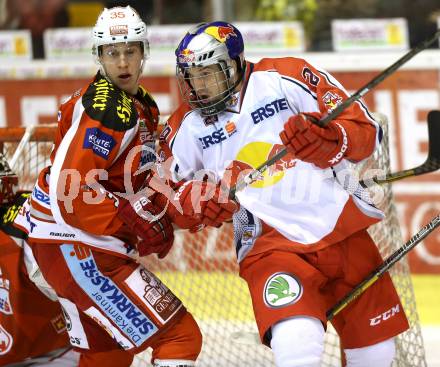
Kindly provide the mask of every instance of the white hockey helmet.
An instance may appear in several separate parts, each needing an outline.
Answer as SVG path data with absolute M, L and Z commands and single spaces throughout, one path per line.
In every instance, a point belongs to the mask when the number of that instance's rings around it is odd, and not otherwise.
M 93 53 L 97 59 L 100 54 L 100 46 L 124 42 L 141 42 L 143 46 L 144 60 L 148 59 L 149 53 L 149 44 L 147 36 L 147 29 L 146 25 L 142 20 L 137 12 L 130 6 L 122 7 L 105 8 L 98 17 L 96 24 L 93 29 Z

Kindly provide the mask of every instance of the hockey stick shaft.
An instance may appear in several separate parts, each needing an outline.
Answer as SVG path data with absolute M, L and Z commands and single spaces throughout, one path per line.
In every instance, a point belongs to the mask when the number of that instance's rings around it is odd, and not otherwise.
M 388 183 L 400 180 L 409 177 L 417 176 L 435 171 L 440 169 L 440 111 L 429 111 L 427 120 L 428 128 L 428 156 L 425 162 L 421 165 L 412 169 L 404 170 L 389 174 L 382 178 L 376 176 L 367 180 L 360 181 L 360 184 L 364 187 L 368 187 L 375 183 L 380 184 Z
M 326 116 L 318 122 L 318 125 L 322 127 L 326 126 L 329 122 L 338 116 L 348 107 L 354 102 L 358 100 L 373 88 L 394 72 L 404 64 L 415 56 L 415 55 L 429 47 L 431 44 L 435 42 L 440 35 L 440 28 L 430 37 L 422 42 L 399 59 L 393 64 L 387 68 L 365 85 L 361 88 L 354 94 L 344 101 L 333 110 L 330 114 Z
M 358 297 L 373 284 L 397 262 L 418 244 L 440 225 L 440 215 L 437 215 L 407 242 L 392 254 L 377 268 L 372 272 L 359 284 L 353 289 L 342 299 L 327 312 L 327 318 L 329 321 L 346 307 L 350 303 Z
M 348 107 L 354 102 L 358 100 L 369 91 L 417 54 L 425 49 L 435 42 L 440 35 L 440 28 L 429 38 L 422 42 L 403 56 L 393 64 L 383 71 L 346 100 L 345 100 L 321 120 L 316 123 L 320 126 L 323 127 L 338 116 Z M 272 165 L 287 154 L 287 149 L 282 149 L 276 154 L 247 175 L 230 190 L 229 197 L 234 198 L 236 192 L 241 190 L 252 182 Z

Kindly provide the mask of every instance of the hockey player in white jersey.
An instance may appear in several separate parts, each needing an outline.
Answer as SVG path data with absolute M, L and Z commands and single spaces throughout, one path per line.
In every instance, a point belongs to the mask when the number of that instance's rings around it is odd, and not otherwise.
M 381 130 L 362 102 L 355 102 L 336 119 L 322 129 L 311 122 L 330 111 L 348 96 L 342 86 L 328 73 L 299 58 L 266 58 L 257 63 L 245 61 L 243 39 L 237 27 L 222 21 L 200 24 L 185 35 L 176 49 L 178 79 L 184 102 L 171 116 L 161 136 L 161 160 L 172 160 L 169 171 L 177 191 L 172 200 L 178 209 L 180 205 L 184 214 L 206 225 L 220 226 L 222 222 L 233 219 L 235 243 L 241 276 L 248 284 L 261 340 L 273 350 L 277 366 L 319 366 L 323 349 L 326 324 L 326 311 L 383 261 L 367 231 L 369 226 L 381 220 L 383 215 L 377 208 L 346 191 L 335 178 L 334 172 L 345 167 L 348 161 L 357 162 L 370 156 L 381 139 Z M 409 328 L 401 303 L 390 278 L 387 274 L 332 320 L 341 340 L 348 366 L 391 366 L 395 351 L 393 337 Z M 260 165 L 285 146 L 289 153 L 243 190 L 232 200 L 222 193 L 221 187 L 233 186 L 239 177 Z M 393 308 L 392 316 L 377 324 L 370 321 Z

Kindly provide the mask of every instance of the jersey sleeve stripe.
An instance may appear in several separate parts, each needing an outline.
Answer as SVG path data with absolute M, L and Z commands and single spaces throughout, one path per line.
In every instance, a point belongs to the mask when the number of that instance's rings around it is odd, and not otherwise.
M 182 124 L 177 125 L 177 126 L 173 124 L 173 128 L 177 129 L 176 130 L 173 134 L 170 140 L 169 145 L 171 151 L 172 151 L 174 143 L 180 129 L 181 125 Z M 181 120 L 182 122 L 186 121 L 187 116 L 191 113 L 196 111 L 192 110 L 187 112 L 186 112 Z
M 321 70 L 317 70 L 327 81 L 329 84 L 340 89 L 341 89 L 348 94 L 348 93 L 346 90 L 340 83 L 325 72 Z
M 133 140 L 137 133 L 139 128 L 139 124 L 137 124 L 129 130 L 126 131 L 122 139 L 120 148 L 114 160 L 116 161 L 126 150 L 128 146 Z
M 51 205 L 52 214 L 57 223 L 61 223 L 67 226 L 67 228 L 73 232 L 76 230 L 65 222 L 58 204 L 58 199 L 56 189 L 58 186 L 58 180 L 60 179 L 63 162 L 73 138 L 74 138 L 80 122 L 84 109 L 81 98 L 75 103 L 72 118 L 72 125 L 66 133 L 58 148 L 57 153 L 54 158 L 49 181 L 49 194 Z
M 360 100 L 359 100 L 355 102 L 358 103 L 359 103 L 361 107 L 367 115 L 372 121 L 375 124 L 377 124 L 374 118 L 371 114 L 366 105 Z
M 296 85 L 312 96 L 316 101 L 317 99 L 316 93 L 314 93 L 311 91 L 304 85 L 298 81 L 287 77 L 285 76 L 281 76 L 281 78 L 290 82 Z

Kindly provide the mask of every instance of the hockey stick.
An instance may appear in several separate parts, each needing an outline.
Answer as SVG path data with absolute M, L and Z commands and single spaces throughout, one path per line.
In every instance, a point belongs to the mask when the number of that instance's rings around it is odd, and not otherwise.
M 333 319 L 333 318 L 372 285 L 387 271 L 397 262 L 431 233 L 440 225 L 440 214 L 432 219 L 429 223 L 422 228 L 407 242 L 393 253 L 378 267 L 373 271 L 360 283 L 356 286 L 342 299 L 333 306 L 326 314 L 328 322 Z M 240 343 L 249 344 L 261 344 L 258 334 L 250 332 L 236 332 L 231 334 L 232 339 Z
M 438 170 L 440 166 L 440 111 L 434 110 L 428 113 L 427 123 L 428 125 L 428 156 L 425 162 L 421 165 L 412 169 L 409 169 L 400 171 L 386 175 L 385 178 L 380 179 L 378 176 L 373 177 L 367 180 L 360 181 L 360 184 L 364 187 L 370 186 L 374 183 L 379 184 L 389 183 L 408 177 L 417 176 Z
M 428 47 L 440 36 L 440 28 L 429 38 L 422 42 L 399 59 L 393 64 L 383 71 L 369 82 L 335 108 L 331 113 L 325 116 L 321 120 L 316 122 L 316 124 L 322 127 L 326 126 L 329 122 L 338 116 L 348 107 L 354 102 L 358 100 L 378 84 L 397 70 L 401 66 L 414 57 L 414 56 Z M 241 190 L 254 181 L 273 164 L 283 157 L 287 152 L 286 148 L 282 149 L 270 159 L 263 163 L 247 175 L 230 190 L 229 197 L 233 198 L 236 192 Z
M 342 299 L 326 313 L 327 319 L 329 321 L 346 307 L 350 303 L 354 300 L 373 284 L 387 271 L 398 261 L 404 256 L 440 225 L 440 214 L 435 217 L 407 242 L 393 253 L 377 268 L 373 271 L 359 284 L 354 288 Z

